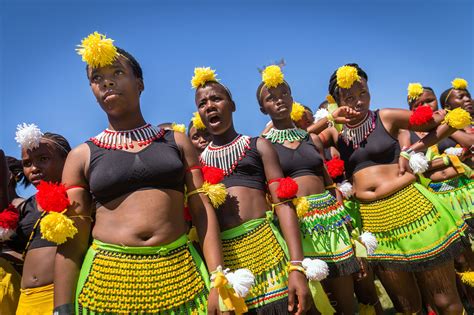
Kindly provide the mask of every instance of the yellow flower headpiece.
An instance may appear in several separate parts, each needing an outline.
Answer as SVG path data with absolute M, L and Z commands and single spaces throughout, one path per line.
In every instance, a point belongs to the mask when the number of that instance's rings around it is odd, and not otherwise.
M 328 94 L 326 97 L 326 101 L 327 100 L 329 104 L 336 104 L 337 102 L 335 100 L 332 95 Z
M 83 39 L 81 43 L 76 50 L 78 54 L 82 56 L 82 60 L 87 63 L 90 67 L 94 68 L 98 68 L 106 66 L 112 64 L 115 60 L 118 54 L 117 49 L 114 45 L 112 39 L 108 38 L 104 35 L 97 32 L 94 32 L 87 37 Z
M 423 94 L 423 86 L 419 83 L 409 83 L 407 90 L 408 90 L 408 97 L 410 101 L 410 102 L 416 100 L 419 96 Z
M 276 87 L 284 82 L 284 76 L 282 72 L 280 67 L 276 65 L 270 65 L 265 68 L 262 72 L 262 81 L 264 82 L 265 86 L 269 88 L 273 88 Z
M 342 88 L 347 89 L 351 88 L 355 81 L 360 81 L 360 77 L 357 72 L 357 70 L 354 66 L 343 66 L 339 67 L 336 73 L 337 79 L 337 85 Z
M 468 82 L 464 79 L 460 78 L 456 78 L 451 82 L 452 84 L 452 88 L 462 90 L 466 90 L 468 86 Z
M 303 117 L 305 110 L 304 106 L 297 102 L 293 102 L 291 114 L 291 119 L 296 122 L 300 120 Z
M 199 130 L 202 130 L 207 129 L 202 121 L 200 116 L 198 112 L 194 112 L 193 114 L 193 118 L 191 120 L 193 124 L 194 127 Z
M 184 124 L 176 124 L 178 123 L 173 122 L 171 126 L 171 129 L 176 132 L 186 133 L 186 128 Z
M 215 71 L 216 70 L 213 70 L 209 67 L 196 67 L 194 70 L 194 76 L 192 77 L 191 84 L 194 89 L 204 86 L 206 82 L 217 82 Z

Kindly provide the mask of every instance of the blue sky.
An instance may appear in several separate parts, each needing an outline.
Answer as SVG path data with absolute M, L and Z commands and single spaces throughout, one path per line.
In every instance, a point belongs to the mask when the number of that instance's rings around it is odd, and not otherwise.
M 218 76 L 232 91 L 237 107 L 234 118 L 237 131 L 256 136 L 268 119 L 259 112 L 255 94 L 260 78 L 257 68 L 284 57 L 287 65 L 284 69 L 285 77 L 291 85 L 294 99 L 314 109 L 324 99 L 330 74 L 339 66 L 349 62 L 356 62 L 368 72 L 373 108 L 406 106 L 406 87 L 409 82 L 419 82 L 434 88 L 437 95 L 450 86 L 450 81 L 456 77 L 463 77 L 474 86 L 474 2 L 470 0 L 328 1 L 304 0 L 242 1 L 123 1 L 79 1 L 0 0 L 0 147 L 9 155 L 19 157 L 19 149 L 14 140 L 15 126 L 21 122 L 36 123 L 42 130 L 63 134 L 74 147 L 107 127 L 106 117 L 93 97 L 86 78 L 84 64 L 74 50 L 83 37 L 96 30 L 114 39 L 116 44 L 134 55 L 144 69 L 145 87 L 141 102 L 145 119 L 151 123 L 172 122 L 187 123 L 195 109 L 190 80 L 195 66 L 209 66 L 217 70 Z

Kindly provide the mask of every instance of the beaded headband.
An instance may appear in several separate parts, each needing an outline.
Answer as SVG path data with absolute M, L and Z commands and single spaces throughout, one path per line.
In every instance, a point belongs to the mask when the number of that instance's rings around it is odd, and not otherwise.
M 456 78 L 450 83 L 452 84 L 452 88 L 451 89 L 448 93 L 444 101 L 446 103 L 453 90 L 467 90 L 468 84 L 468 82 L 464 79 L 460 78 Z

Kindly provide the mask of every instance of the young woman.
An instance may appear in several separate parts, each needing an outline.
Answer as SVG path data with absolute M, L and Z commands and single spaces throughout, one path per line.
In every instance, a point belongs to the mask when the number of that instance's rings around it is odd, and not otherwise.
M 205 195 L 195 195 L 188 198 L 188 205 L 202 245 L 207 268 L 185 235 L 187 228 L 184 218 L 184 187 L 191 191 L 202 186 L 201 173 L 185 171 L 200 164 L 191 143 L 184 133 L 163 130 L 146 123 L 140 109 L 140 96 L 144 89 L 142 70 L 135 58 L 124 50 L 114 47 L 105 36 L 95 33 L 84 40 L 80 52 L 88 63 L 87 76 L 93 93 L 108 119 L 108 129 L 75 148 L 67 159 L 63 177 L 71 203 L 67 213 L 73 219 L 79 232 L 74 238 L 59 246 L 56 258 L 55 287 L 56 314 L 155 313 L 180 314 L 214 314 L 218 312 L 217 288 L 210 289 L 207 269 L 215 271 L 222 262 L 222 258 L 218 224 L 213 209 Z M 93 202 L 96 209 L 95 220 L 92 232 L 93 241 L 84 258 L 89 242 Z M 103 48 L 97 52 L 91 42 Z
M 441 314 L 462 314 L 462 305 L 456 291 L 453 258 L 462 249 L 461 233 L 466 227 L 465 223 L 447 209 L 423 187 L 415 183 L 416 177 L 410 173 L 399 175 L 398 159 L 401 151 L 397 138 L 400 129 L 429 130 L 435 128 L 444 119 L 441 115 L 436 114 L 420 124 L 410 124 L 412 114 L 409 110 L 394 109 L 370 110 L 370 95 L 367 83 L 367 74 L 356 64 L 348 64 L 338 69 L 330 78 L 329 92 L 340 106 L 348 106 L 361 114 L 345 125 L 340 135 L 334 128 L 326 129 L 321 135 L 328 145 L 336 145 L 346 166 L 346 174 L 352 181 L 356 199 L 359 203 L 359 211 L 363 229 L 373 233 L 377 237 L 378 247 L 375 253 L 367 255 L 370 261 L 376 268 L 376 272 L 390 296 L 398 312 L 409 313 L 421 311 L 421 290 L 430 298 L 430 304 L 435 305 Z M 447 126 L 440 126 L 442 131 L 449 130 Z M 454 125 L 450 116 L 445 119 Z M 407 156 L 409 152 L 402 153 Z
M 260 138 L 253 138 L 237 133 L 234 127 L 232 116 L 236 107 L 229 90 L 215 79 L 214 71 L 208 68 L 196 68 L 192 83 L 196 90 L 195 103 L 202 121 L 213 139 L 200 156 L 202 166 L 219 168 L 225 175 L 222 181 L 227 190 L 227 196 L 224 203 L 216 211 L 220 227 L 225 265 L 233 269 L 247 268 L 255 275 L 255 283 L 245 300 L 250 313 L 259 314 L 286 314 L 290 311 L 299 314 L 305 313 L 308 309 L 310 298 L 307 282 L 301 263 L 303 256 L 296 215 L 293 208 L 289 206 L 288 201 L 281 198 L 277 192 L 278 182 L 283 176 L 276 153 L 268 140 Z M 285 242 L 271 220 L 272 215 L 265 195 L 268 190 L 284 236 Z M 289 251 L 289 260 L 284 252 L 287 246 Z
M 43 239 L 40 223 L 46 213 L 38 205 L 35 194 L 19 205 L 18 209 L 19 215 L 18 225 L 16 232 L 6 244 L 8 248 L 22 254 L 23 258 L 23 266 L 21 282 L 21 292 L 18 304 L 17 314 L 51 314 L 53 310 L 54 270 L 54 265 L 56 250 L 56 244 Z M 23 168 L 23 172 L 27 180 L 35 186 L 39 185 L 41 181 L 60 182 L 62 172 L 66 158 L 71 148 L 66 139 L 60 135 L 52 133 L 42 133 L 33 125 L 24 125 L 18 129 L 16 140 L 20 142 Z M 33 141 L 21 141 L 27 139 L 33 139 Z
M 188 136 L 192 143 L 195 149 L 199 156 L 204 150 L 212 140 L 212 137 L 206 129 L 201 120 L 198 113 L 196 111 L 188 127 Z

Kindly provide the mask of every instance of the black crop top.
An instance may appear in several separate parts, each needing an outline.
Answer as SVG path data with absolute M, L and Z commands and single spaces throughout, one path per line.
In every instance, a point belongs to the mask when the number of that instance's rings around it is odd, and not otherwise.
M 317 150 L 309 134 L 305 139 L 302 139 L 297 148 L 293 149 L 286 147 L 282 144 L 276 143 L 272 144 L 277 152 L 284 176 L 294 178 L 306 175 L 310 175 L 323 176 L 323 159 Z
M 447 148 L 454 147 L 457 145 L 457 142 L 448 137 L 442 140 L 437 144 L 439 153 L 443 153 Z M 414 131 L 410 131 L 410 138 L 411 144 L 412 144 L 420 140 L 420 138 Z M 422 152 L 426 152 L 426 148 L 425 150 Z
M 9 241 L 7 241 L 7 246 L 15 251 L 20 252 L 37 248 L 48 247 L 54 247 L 57 245 L 44 239 L 43 240 L 39 224 L 37 225 L 32 239 L 29 245 L 28 249 L 25 248 L 35 225 L 43 213 L 38 209 L 36 199 L 34 195 L 23 202 L 19 207 L 19 220 L 17 229 Z
M 108 150 L 104 148 L 100 148 L 90 141 L 86 142 L 90 149 L 89 184 L 90 190 L 95 199 L 98 203 L 103 204 L 113 200 L 125 194 L 144 189 L 171 189 L 184 192 L 184 165 L 182 161 L 182 154 L 175 141 L 173 131 L 166 131 L 162 137 L 156 140 L 140 151 L 135 153 L 121 150 Z
M 250 138 L 250 148 L 246 152 L 245 156 L 238 162 L 236 167 L 230 175 L 225 176 L 222 182 L 226 187 L 238 186 L 242 186 L 266 191 L 266 178 L 262 160 L 260 154 L 257 149 L 256 145 L 258 137 Z
M 398 140 L 393 137 L 385 128 L 380 119 L 379 112 L 378 110 L 374 112 L 376 117 L 375 122 L 375 128 L 365 140 L 361 142 L 359 148 L 354 149 L 351 141 L 348 145 L 347 145 L 340 135 L 338 139 L 338 148 L 342 160 L 344 160 L 347 177 L 352 177 L 353 173 L 367 167 L 383 164 L 393 164 L 398 163 L 398 159 L 400 154 L 400 146 Z

